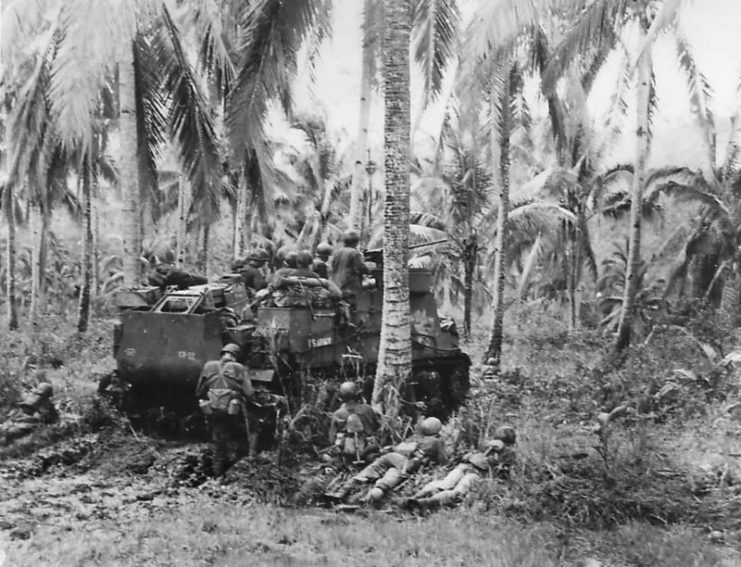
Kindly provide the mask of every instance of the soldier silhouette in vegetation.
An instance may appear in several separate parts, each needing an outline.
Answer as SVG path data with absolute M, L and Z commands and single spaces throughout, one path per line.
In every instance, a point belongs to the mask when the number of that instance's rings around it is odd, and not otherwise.
M 375 435 L 379 427 L 379 417 L 377 413 L 370 405 L 358 400 L 359 395 L 355 383 L 347 381 L 340 385 L 339 396 L 343 403 L 332 415 L 329 432 L 330 449 L 327 454 L 330 458 L 334 456 L 353 462 L 363 461 L 367 462 L 381 449 Z
M 55 423 L 60 418 L 52 400 L 53 388 L 49 382 L 40 382 L 33 391 L 25 395 L 17 405 L 17 409 L 13 410 L 6 421 L 0 427 L 0 445 L 7 445 L 20 438 L 28 435 L 41 425 Z

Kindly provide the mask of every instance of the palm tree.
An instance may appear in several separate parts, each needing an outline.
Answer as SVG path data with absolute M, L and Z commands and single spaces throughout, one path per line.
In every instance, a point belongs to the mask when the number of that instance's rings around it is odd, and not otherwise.
M 624 349 L 630 342 L 631 321 L 639 282 L 637 275 L 640 267 L 641 221 L 642 207 L 641 200 L 646 178 L 646 165 L 650 149 L 651 117 L 656 105 L 651 47 L 659 32 L 667 28 L 673 28 L 677 31 L 679 62 L 687 77 L 693 99 L 704 106 L 706 81 L 696 80 L 699 76 L 693 59 L 681 34 L 676 29 L 678 11 L 681 3 L 673 0 L 662 3 L 660 13 L 654 18 L 655 1 L 643 0 L 634 3 L 627 0 L 596 0 L 587 7 L 561 43 L 554 50 L 544 81 L 554 89 L 557 79 L 578 62 L 585 78 L 595 76 L 606 60 L 609 53 L 618 47 L 622 33 L 627 29 L 634 29 L 638 37 L 640 48 L 636 60 L 627 63 L 635 65 L 636 73 L 635 93 L 636 101 L 636 149 L 631 203 L 629 253 L 629 259 L 622 314 L 615 344 L 616 351 Z
M 372 398 L 373 405 L 382 405 L 386 413 L 394 417 L 399 411 L 399 391 L 410 375 L 412 359 L 408 267 L 410 182 L 410 76 L 409 43 L 412 20 L 411 3 L 394 0 L 384 0 L 385 22 L 383 56 L 383 68 L 385 103 L 384 123 L 385 179 L 383 300 L 382 323 L 377 369 Z

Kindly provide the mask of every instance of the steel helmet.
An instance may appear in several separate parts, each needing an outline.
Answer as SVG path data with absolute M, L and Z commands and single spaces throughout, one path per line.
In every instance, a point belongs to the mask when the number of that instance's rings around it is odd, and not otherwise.
M 420 430 L 422 434 L 427 436 L 431 436 L 439 434 L 442 428 L 442 422 L 438 418 L 434 417 L 428 417 L 423 420 L 420 426 Z
M 297 262 L 298 266 L 303 268 L 307 268 L 311 266 L 313 262 L 313 257 L 312 253 L 308 250 L 301 250 L 297 256 Z
M 233 355 L 237 359 L 241 356 L 242 350 L 240 346 L 234 343 L 229 343 L 222 348 L 220 354 L 229 353 Z
M 269 258 L 267 251 L 261 248 L 255 248 L 252 252 L 249 258 L 250 260 L 255 261 L 262 262 L 266 262 Z
M 357 395 L 357 391 L 355 383 L 351 381 L 346 381 L 341 384 L 339 388 L 339 398 L 343 401 L 349 401 Z
M 37 385 L 34 391 L 35 393 L 43 398 L 50 398 L 53 394 L 53 388 L 51 384 L 47 382 L 42 382 Z
M 343 241 L 346 245 L 351 246 L 358 244 L 360 237 L 359 233 L 356 231 L 351 229 L 346 231 L 343 235 Z
M 504 442 L 500 439 L 493 439 L 489 440 L 482 444 L 482 449 L 486 455 L 488 455 L 493 452 L 498 453 L 502 451 L 506 446 Z
M 325 242 L 322 242 L 317 245 L 316 251 L 316 255 L 323 259 L 327 258 L 331 255 L 333 251 L 333 247 L 329 243 Z
M 494 434 L 494 438 L 503 441 L 507 445 L 512 445 L 516 443 L 516 434 L 515 430 L 512 426 L 508 425 L 502 425 L 496 429 Z
M 298 253 L 294 250 L 287 252 L 285 258 L 285 262 L 288 267 L 295 268 L 298 266 Z

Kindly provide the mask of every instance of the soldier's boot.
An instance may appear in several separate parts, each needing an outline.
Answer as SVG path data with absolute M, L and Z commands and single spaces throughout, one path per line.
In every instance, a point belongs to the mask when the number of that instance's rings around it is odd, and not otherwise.
M 250 432 L 248 436 L 248 453 L 247 457 L 248 461 L 253 461 L 257 458 L 258 452 L 258 434 Z
M 339 501 L 341 502 L 348 498 L 348 497 L 356 488 L 360 483 L 352 479 L 351 479 L 340 487 L 337 491 L 333 492 L 329 492 L 324 495 L 330 499 Z
M 228 452 L 228 448 L 225 442 L 214 443 L 213 454 L 213 472 L 215 477 L 220 477 L 224 475 L 226 471 Z

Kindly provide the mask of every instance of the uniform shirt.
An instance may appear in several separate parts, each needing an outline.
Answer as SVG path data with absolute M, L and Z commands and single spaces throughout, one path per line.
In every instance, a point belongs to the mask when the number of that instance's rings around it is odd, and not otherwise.
M 329 268 L 326 261 L 318 258 L 313 261 L 311 269 L 320 277 L 325 279 L 329 279 Z
M 407 440 L 395 446 L 393 451 L 405 455 L 411 460 L 420 461 L 431 461 L 440 464 L 445 464 L 448 460 L 444 445 L 440 438 L 433 436 L 414 435 Z
M 345 402 L 332 415 L 329 434 L 330 442 L 334 442 L 337 433 L 343 430 L 350 415 L 354 414 L 358 416 L 363 425 L 363 431 L 364 435 L 369 436 L 375 434 L 379 426 L 378 416 L 374 409 L 368 404 L 353 402 Z
M 226 379 L 227 384 L 233 391 L 238 392 L 247 398 L 251 398 L 253 394 L 253 389 L 245 366 L 237 362 L 232 361 L 224 362 L 217 360 L 213 360 L 205 364 L 198 381 L 196 389 L 196 396 L 204 399 L 214 383 L 219 376 L 219 371 L 221 368 L 221 373 Z
M 240 274 L 245 287 L 254 291 L 257 291 L 266 287 L 267 283 L 263 275 L 257 267 L 247 264 L 240 269 Z
M 336 251 L 332 256 L 331 262 L 332 274 L 332 279 L 343 292 L 356 293 L 362 288 L 362 274 L 368 271 L 364 262 L 362 253 L 355 248 L 345 246 Z

